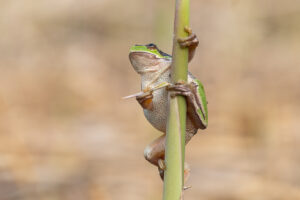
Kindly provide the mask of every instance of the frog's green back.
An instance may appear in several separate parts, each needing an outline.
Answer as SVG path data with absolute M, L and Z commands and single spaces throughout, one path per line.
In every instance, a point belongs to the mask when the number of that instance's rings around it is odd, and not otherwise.
M 208 122 L 208 114 L 207 103 L 204 87 L 203 85 L 197 78 L 196 81 L 198 84 L 199 85 L 198 88 L 199 95 L 200 95 L 203 106 L 203 110 L 204 108 L 203 112 L 204 114 L 203 118 L 205 118 L 202 120 L 206 122 L 206 126 Z

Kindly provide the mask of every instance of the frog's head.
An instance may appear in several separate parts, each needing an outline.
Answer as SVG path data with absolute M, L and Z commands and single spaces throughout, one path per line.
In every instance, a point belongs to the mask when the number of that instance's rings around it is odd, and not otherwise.
M 156 45 L 151 43 L 152 44 L 142 45 L 135 45 L 130 48 L 129 58 L 135 70 L 136 71 L 141 74 L 143 73 L 159 71 L 160 67 L 171 62 L 171 56 L 165 53 L 158 49 Z

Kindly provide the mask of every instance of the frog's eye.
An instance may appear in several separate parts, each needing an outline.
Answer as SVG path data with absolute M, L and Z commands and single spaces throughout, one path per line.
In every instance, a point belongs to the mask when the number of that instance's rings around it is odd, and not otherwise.
M 146 46 L 150 47 L 155 47 L 156 45 L 152 43 L 151 43 Z
M 157 49 L 156 45 L 152 43 L 146 45 L 148 49 Z

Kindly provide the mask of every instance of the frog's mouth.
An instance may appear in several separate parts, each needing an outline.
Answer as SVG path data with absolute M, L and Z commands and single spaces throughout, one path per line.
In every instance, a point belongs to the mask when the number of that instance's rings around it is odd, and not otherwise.
M 130 59 L 132 58 L 143 57 L 145 59 L 150 59 L 152 60 L 159 59 L 161 58 L 157 55 L 152 53 L 150 53 L 146 51 L 131 51 L 129 55 Z

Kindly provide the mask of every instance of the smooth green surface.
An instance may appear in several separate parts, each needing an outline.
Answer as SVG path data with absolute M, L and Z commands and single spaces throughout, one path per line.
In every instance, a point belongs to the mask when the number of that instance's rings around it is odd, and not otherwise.
M 185 138 L 186 116 L 186 103 L 184 97 L 179 96 L 174 98 L 170 98 L 169 103 L 169 110 L 167 127 L 166 146 L 165 160 L 166 164 L 166 168 L 164 182 L 164 187 L 163 200 L 177 200 L 182 199 L 183 179 L 184 162 L 185 146 Z M 181 82 L 186 82 L 187 78 L 188 54 L 188 49 L 181 49 L 177 41 L 178 38 L 187 37 L 187 33 L 184 31 L 184 27 L 189 26 L 189 0 L 177 0 L 176 2 L 174 28 L 174 34 L 172 58 L 173 58 L 172 66 L 171 71 L 172 83 Z
M 198 82 L 198 92 L 200 96 L 202 105 L 204 110 L 203 111 L 199 110 L 196 112 L 200 113 L 202 113 L 198 115 L 200 116 L 203 123 L 207 126 L 208 122 L 208 114 L 207 103 L 204 87 L 202 83 L 198 80 L 196 79 L 197 84 Z
M 155 55 L 159 58 L 166 58 L 171 59 L 171 57 L 169 56 L 165 56 L 161 54 L 158 50 L 159 49 L 150 49 L 146 47 L 148 46 L 144 45 L 135 45 L 130 48 L 130 52 L 143 52 L 150 53 Z

